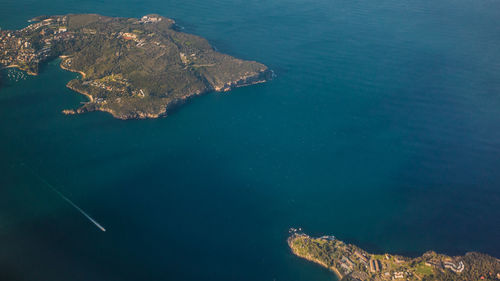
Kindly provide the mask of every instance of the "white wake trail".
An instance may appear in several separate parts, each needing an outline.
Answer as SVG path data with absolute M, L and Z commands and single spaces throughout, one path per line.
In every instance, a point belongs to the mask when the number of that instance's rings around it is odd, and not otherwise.
M 35 177 L 36 177 L 52 190 L 54 192 L 78 211 L 90 221 L 103 232 L 106 232 L 106 229 L 82 209 L 73 202 L 59 191 L 52 185 L 36 173 L 29 167 L 23 163 L 22 164 L 22 165 L 28 168 Z
M 55 192 L 62 198 L 77 210 L 89 220 L 102 231 L 106 233 L 106 229 L 101 225 L 94 219 L 83 210 L 74 203 L 72 201 L 57 190 L 55 188 L 51 187 L 53 190 Z

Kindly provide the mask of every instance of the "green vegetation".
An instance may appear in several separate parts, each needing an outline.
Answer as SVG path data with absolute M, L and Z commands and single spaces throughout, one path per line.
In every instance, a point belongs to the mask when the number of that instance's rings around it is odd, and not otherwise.
M 423 276 L 430 276 L 434 274 L 432 267 L 425 265 L 425 264 L 423 261 L 415 266 L 415 271 L 418 275 Z
M 433 252 L 427 252 L 416 258 L 411 258 L 389 254 L 379 255 L 371 254 L 354 245 L 345 243 L 330 236 L 325 236 L 318 238 L 313 238 L 307 235 L 291 230 L 292 234 L 289 238 L 288 243 L 293 253 L 298 256 L 314 262 L 334 271 L 341 280 L 430 280 L 436 281 L 449 280 L 469 281 L 484 280 L 500 280 L 500 260 L 480 253 L 468 253 L 464 256 L 451 257 Z
M 64 110 L 68 114 L 98 110 L 109 112 L 120 119 L 139 118 L 154 118 L 166 114 L 170 107 L 183 102 L 193 96 L 210 91 L 227 91 L 233 88 L 263 82 L 269 79 L 271 74 L 267 67 L 257 62 L 241 60 L 215 51 L 204 38 L 176 31 L 174 20 L 155 15 L 148 15 L 140 19 L 106 17 L 93 14 L 84 15 L 42 16 L 31 21 L 40 21 L 18 31 L 0 31 L 0 64 L 17 67 L 31 74 L 38 74 L 39 64 L 50 59 L 62 56 L 61 67 L 68 70 L 81 73 L 82 78 L 68 82 L 68 87 L 89 97 L 89 102 L 76 110 Z

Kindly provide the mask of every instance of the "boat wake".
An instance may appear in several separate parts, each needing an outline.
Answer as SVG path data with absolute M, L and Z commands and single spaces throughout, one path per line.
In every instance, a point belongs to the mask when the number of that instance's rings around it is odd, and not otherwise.
M 48 187 L 55 193 L 65 201 L 73 207 L 86 218 L 102 231 L 106 233 L 106 229 L 76 204 L 63 194 L 52 185 L 43 178 L 36 173 L 35 171 L 25 164 L 21 162 L 21 165 L 25 167 L 37 178 Z

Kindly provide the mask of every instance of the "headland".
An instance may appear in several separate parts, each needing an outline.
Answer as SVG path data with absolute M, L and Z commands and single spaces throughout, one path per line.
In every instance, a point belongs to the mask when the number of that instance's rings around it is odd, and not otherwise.
M 108 17 L 95 14 L 71 14 L 59 16 L 41 16 L 30 20 L 31 24 L 20 30 L 0 30 L 0 65 L 4 67 L 15 67 L 33 76 L 39 73 L 41 63 L 60 57 L 61 61 L 60 65 L 63 69 L 81 74 L 81 78 L 69 81 L 67 87 L 88 97 L 89 101 L 79 108 L 64 110 L 65 115 L 93 111 L 102 111 L 111 113 L 115 117 L 121 119 L 134 119 L 155 118 L 166 115 L 173 106 L 184 102 L 189 98 L 212 91 L 221 92 L 228 91 L 234 88 L 264 82 L 271 78 L 272 72 L 263 64 L 253 61 L 241 60 L 214 50 L 208 41 L 198 36 L 180 32 L 172 19 L 153 14 L 138 18 L 128 18 Z
M 355 245 L 345 243 L 332 236 L 325 236 L 314 238 L 297 230 L 292 228 L 288 240 L 289 247 L 295 255 L 318 264 L 334 272 L 340 280 L 365 281 L 402 280 L 433 280 L 437 281 L 452 280 L 468 281 L 489 280 L 500 280 L 500 260 L 485 254 L 473 252 L 467 253 L 463 256 L 449 256 L 431 251 L 424 253 L 421 257 L 412 258 L 399 255 L 387 254 L 371 254 Z

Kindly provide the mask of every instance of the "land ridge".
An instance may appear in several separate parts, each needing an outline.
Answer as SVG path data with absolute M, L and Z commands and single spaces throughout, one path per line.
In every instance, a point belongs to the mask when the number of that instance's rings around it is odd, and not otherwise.
M 0 30 L 0 65 L 4 67 L 14 67 L 24 71 L 31 75 L 37 75 L 41 63 L 60 57 L 60 68 L 81 74 L 81 78 L 68 81 L 67 87 L 88 97 L 89 101 L 79 108 L 63 110 L 66 115 L 94 111 L 110 112 L 114 117 L 121 119 L 134 119 L 155 118 L 167 115 L 171 108 L 195 96 L 213 91 L 224 92 L 235 88 L 268 81 L 274 75 L 266 66 L 255 61 L 246 61 L 215 51 L 206 39 L 178 31 L 174 20 L 155 14 L 146 15 L 141 18 L 108 17 L 96 14 L 67 14 L 69 15 L 40 16 L 30 20 L 31 25 L 19 30 Z
M 297 256 L 318 264 L 334 272 L 339 280 L 365 281 L 402 280 L 426 280 L 445 281 L 449 280 L 466 281 L 489 280 L 500 280 L 500 260 L 485 254 L 474 252 L 467 253 L 463 256 L 449 256 L 431 251 L 426 252 L 421 257 L 411 258 L 399 255 L 387 254 L 378 255 L 369 253 L 353 244 L 347 244 L 333 236 L 311 237 L 297 229 L 291 228 L 287 242 L 293 254 Z

